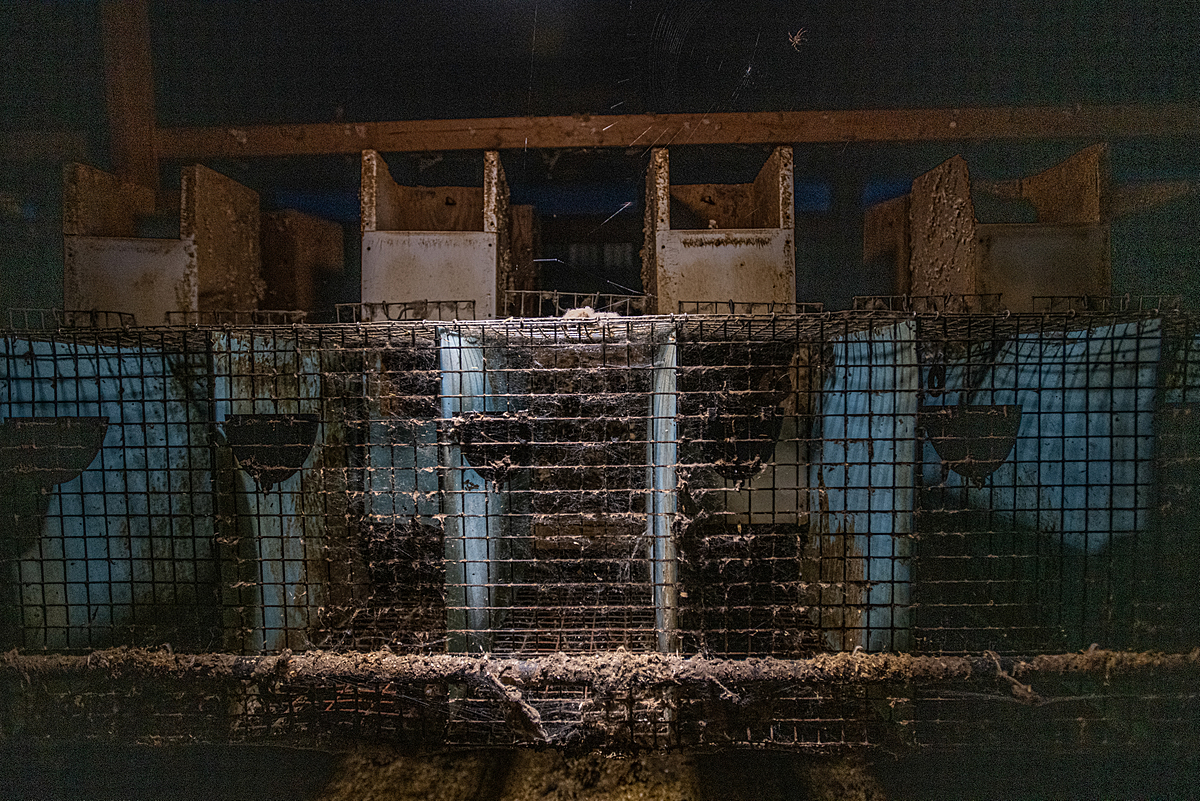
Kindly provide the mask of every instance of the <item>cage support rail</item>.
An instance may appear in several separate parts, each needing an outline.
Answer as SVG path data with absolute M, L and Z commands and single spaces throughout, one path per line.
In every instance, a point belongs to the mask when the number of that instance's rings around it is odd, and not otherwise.
M 10 652 L 0 655 L 0 676 L 18 674 L 23 681 L 105 673 L 114 678 L 150 677 L 161 681 L 192 678 L 278 681 L 296 685 L 334 681 L 359 684 L 396 682 L 413 683 L 460 682 L 490 686 L 497 677 L 507 686 L 524 689 L 556 685 L 589 685 L 608 691 L 650 686 L 767 683 L 808 684 L 860 684 L 897 681 L 962 682 L 994 679 L 1031 681 L 1040 676 L 1085 675 L 1109 677 L 1200 670 L 1200 647 L 1186 653 L 1132 652 L 1094 648 L 1083 652 L 1014 657 L 987 653 L 969 656 L 933 656 L 856 652 L 828 653 L 805 659 L 756 658 L 737 660 L 622 651 L 579 655 L 560 654 L 524 659 L 446 655 L 398 655 L 388 652 L 339 653 L 316 651 L 260 656 L 173 653 L 167 650 L 116 648 L 80 655 L 39 655 Z

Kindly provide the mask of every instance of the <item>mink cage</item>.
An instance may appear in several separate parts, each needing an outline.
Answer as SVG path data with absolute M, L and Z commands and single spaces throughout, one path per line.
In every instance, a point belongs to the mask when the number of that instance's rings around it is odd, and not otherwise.
M 1195 320 L 1177 313 L 925 314 L 873 311 L 770 316 L 704 316 L 186 328 L 13 330 L 4 334 L 0 402 L 0 490 L 9 524 L 1 536 L 0 648 L 82 654 L 113 646 L 170 646 L 181 652 L 262 655 L 303 652 L 492 655 L 528 660 L 547 655 L 677 654 L 798 665 L 828 652 L 899 652 L 992 664 L 1006 698 L 1016 659 L 1088 649 L 1189 651 L 1200 641 L 1194 540 L 1200 447 L 1193 409 L 1200 398 L 1200 341 Z M 587 666 L 519 702 L 539 708 L 538 733 L 588 714 L 677 743 L 932 742 L 977 736 L 981 696 L 902 680 L 830 689 L 787 680 L 766 694 L 745 693 L 728 667 L 712 693 L 635 687 L 616 702 L 585 681 Z M 437 692 L 416 681 L 412 705 L 443 721 L 432 740 L 504 742 L 509 713 L 483 714 L 497 700 L 442 677 Z M 1062 707 L 1065 721 L 1114 722 L 1128 711 L 1119 699 L 1101 711 Z M 363 688 L 375 714 L 402 701 L 385 684 Z M 348 703 L 340 690 L 309 705 L 338 710 Z M 1065 682 L 1060 694 L 1082 696 L 1078 683 Z
M 367 468 L 372 572 L 396 599 L 416 585 L 428 588 L 420 607 L 440 600 L 440 577 L 428 573 L 423 582 L 410 572 L 417 563 L 444 569 L 445 646 L 449 651 L 531 655 L 564 652 L 703 650 L 724 655 L 797 654 L 814 644 L 797 624 L 804 501 L 799 483 L 800 427 L 786 423 L 806 403 L 791 382 L 804 371 L 794 341 L 750 343 L 745 323 L 691 331 L 668 321 L 607 320 L 592 323 L 537 323 L 443 328 L 428 341 L 385 351 L 378 375 L 380 400 Z M 414 559 L 417 540 L 436 550 Z

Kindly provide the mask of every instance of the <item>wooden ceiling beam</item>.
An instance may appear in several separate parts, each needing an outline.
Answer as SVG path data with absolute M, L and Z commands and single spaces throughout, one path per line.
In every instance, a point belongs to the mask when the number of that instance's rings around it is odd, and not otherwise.
M 544 148 L 648 148 L 652 145 L 952 141 L 1007 139 L 1103 138 L 1193 136 L 1200 134 L 1200 106 L 1156 106 L 1010 107 L 986 108 L 869 110 L 534 117 L 392 122 L 167 128 L 157 130 L 156 155 L 165 159 L 336 154 L 358 153 L 367 148 L 383 152 Z

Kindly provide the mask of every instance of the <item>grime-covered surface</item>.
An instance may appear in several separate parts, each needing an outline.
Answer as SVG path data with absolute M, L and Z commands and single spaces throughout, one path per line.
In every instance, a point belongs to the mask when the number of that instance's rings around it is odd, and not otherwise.
M 4 335 L 0 454 L 13 517 L 3 539 L 3 615 L 6 737 L 56 738 L 63 734 L 130 742 L 231 742 L 343 748 L 369 741 L 402 748 L 547 746 L 578 752 L 767 747 L 809 752 L 966 746 L 1037 749 L 1140 748 L 1159 740 L 1189 749 L 1197 715 L 1190 686 L 1200 631 L 1192 548 L 1198 326 L 1180 313 L 974 315 L 880 312 L 665 317 L 11 332 Z M 78 475 L 32 469 L 49 463 L 40 450 L 79 456 Z M 40 440 L 29 433 L 53 425 L 64 431 Z
M 411 749 L 547 746 L 567 752 L 631 753 L 683 749 L 702 752 L 765 746 L 819 754 L 874 747 L 889 753 L 971 747 L 1006 751 L 1151 749 L 1169 741 L 1187 753 L 1194 750 L 1197 710 L 1192 689 L 1200 662 L 1200 651 L 1173 655 L 1095 650 L 1017 660 L 990 653 L 975 658 L 842 653 L 801 660 L 717 660 L 623 653 L 523 660 L 460 656 L 399 656 L 384 652 L 351 655 L 314 652 L 258 658 L 118 649 L 81 656 L 4 656 L 0 668 L 5 695 L 3 739 L 38 741 L 77 738 L 153 744 L 252 743 L 341 750 L 364 746 Z

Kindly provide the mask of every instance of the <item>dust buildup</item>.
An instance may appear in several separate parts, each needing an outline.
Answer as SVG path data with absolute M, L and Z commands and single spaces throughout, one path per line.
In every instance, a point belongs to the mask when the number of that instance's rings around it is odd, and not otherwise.
M 645 650 L 653 646 L 654 615 L 646 559 L 645 520 L 646 431 L 652 346 L 620 339 L 596 344 L 585 341 L 552 347 L 536 344 L 515 358 L 512 350 L 488 359 L 488 364 L 505 364 L 507 371 L 499 383 L 505 386 L 510 404 L 520 404 L 519 410 L 489 420 L 510 439 L 495 452 L 528 468 L 522 473 L 506 473 L 509 511 L 525 517 L 513 521 L 518 541 L 510 608 L 493 642 L 498 653 L 592 652 L 616 649 Z
M 820 634 L 806 604 L 807 585 L 801 574 L 807 541 L 807 531 L 795 525 L 743 524 L 730 529 L 711 523 L 705 525 L 695 524 L 686 529 L 680 540 L 681 584 L 684 596 L 680 601 L 680 628 L 684 632 L 683 650 L 725 658 L 744 658 L 754 656 L 798 657 L 815 655 L 824 649 Z
M 771 460 L 780 435 L 785 414 L 783 405 L 796 393 L 790 368 L 796 346 L 790 343 L 707 342 L 688 342 L 680 347 L 678 378 L 680 439 L 684 445 L 680 458 L 682 464 L 694 464 L 714 471 L 726 479 L 746 479 L 761 471 Z

